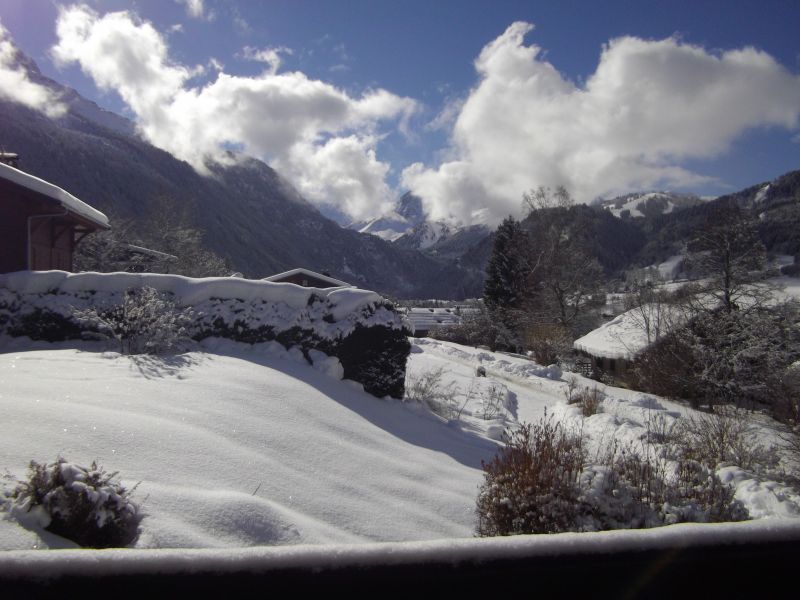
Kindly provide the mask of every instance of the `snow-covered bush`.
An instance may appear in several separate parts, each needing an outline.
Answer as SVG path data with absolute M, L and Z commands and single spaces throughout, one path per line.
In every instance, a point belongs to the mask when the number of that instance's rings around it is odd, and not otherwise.
M 693 460 L 713 468 L 725 463 L 734 464 L 748 470 L 761 470 L 767 467 L 772 461 L 770 452 L 757 442 L 749 411 L 729 406 L 720 406 L 712 413 L 702 413 L 685 417 L 679 421 L 677 435 L 675 441 L 682 455 L 688 459 Z
M 34 461 L 30 463 L 28 481 L 21 481 L 11 493 L 10 508 L 12 515 L 22 519 L 32 519 L 46 530 L 75 542 L 83 547 L 98 548 L 123 547 L 132 543 L 138 535 L 138 525 L 141 518 L 137 508 L 129 499 L 131 492 L 113 480 L 118 473 L 107 473 L 94 462 L 87 468 L 70 463 L 59 457 L 54 463 L 40 464 Z
M 654 527 L 681 522 L 712 522 L 745 520 L 749 518 L 747 510 L 734 496 L 734 488 L 720 479 L 716 472 L 717 459 L 694 447 L 703 443 L 683 429 L 656 423 L 652 435 L 643 436 L 641 444 L 621 444 L 615 440 L 597 450 L 597 456 L 589 463 L 583 450 L 588 444 L 582 432 L 567 432 L 561 424 L 545 418 L 535 425 L 524 425 L 505 440 L 507 444 L 490 463 L 484 463 L 485 480 L 480 489 L 477 502 L 477 534 L 490 536 L 530 533 L 544 533 Z M 731 442 L 726 442 L 726 452 L 730 451 Z
M 568 392 L 568 403 L 573 404 L 579 404 L 584 417 L 589 417 L 602 411 L 602 402 L 605 397 L 605 393 L 595 385 L 591 388 L 587 386 L 577 392 L 570 390 Z
M 572 345 L 573 339 L 567 328 L 556 324 L 535 324 L 530 326 L 525 330 L 524 341 L 527 348 L 531 351 L 536 362 L 541 365 L 545 366 L 553 364 L 559 364 L 568 357 L 572 356 Z
M 117 340 L 120 346 L 120 352 L 124 354 L 155 354 L 173 349 L 190 340 L 190 328 L 193 315 L 191 309 L 178 307 L 169 294 L 145 286 L 128 289 L 123 295 L 121 303 L 105 308 L 94 306 L 84 309 L 75 309 L 73 313 L 77 321 L 100 334 Z
M 593 508 L 592 512 L 598 529 L 653 527 L 681 522 L 716 522 L 745 520 L 749 517 L 745 508 L 734 497 L 735 489 L 720 480 L 713 467 L 689 457 L 680 446 L 655 444 L 645 439 L 640 447 L 622 446 L 613 441 L 601 462 L 605 479 L 599 484 L 595 482 L 592 490 L 585 490 L 584 500 Z
M 504 386 L 497 384 L 492 384 L 486 389 L 480 391 L 481 399 L 481 407 L 480 416 L 485 420 L 494 419 L 506 405 L 508 401 L 508 389 Z
M 636 357 L 632 371 L 634 388 L 660 395 L 687 399 L 695 408 L 702 403 L 710 405 L 729 404 L 753 408 L 766 407 L 778 419 L 791 419 L 794 394 L 791 383 L 784 376 L 792 364 L 800 360 L 800 307 L 795 301 L 781 304 L 757 306 L 744 310 L 700 312 L 691 323 L 664 336 Z
M 585 457 L 581 437 L 565 430 L 562 425 L 549 418 L 532 425 L 527 423 L 506 437 L 506 446 L 502 448 L 490 463 L 483 462 L 485 480 L 480 489 L 477 501 L 477 533 L 482 536 L 490 536 L 541 533 L 555 533 L 576 530 L 581 510 L 579 478 L 583 469 Z
M 405 397 L 407 401 L 419 403 L 425 406 L 432 412 L 446 419 L 458 419 L 464 404 L 459 404 L 458 397 L 459 391 L 454 381 L 446 385 L 442 381 L 444 373 L 444 367 L 423 371 L 418 375 L 406 375 Z

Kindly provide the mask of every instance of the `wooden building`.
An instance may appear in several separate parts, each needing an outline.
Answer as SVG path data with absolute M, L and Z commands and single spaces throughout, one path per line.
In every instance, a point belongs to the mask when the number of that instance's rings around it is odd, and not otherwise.
M 0 161 L 0 274 L 23 270 L 72 270 L 73 254 L 78 243 L 87 235 L 96 231 L 110 228 L 107 216 L 57 186 L 22 171 Z
M 278 283 L 292 283 L 306 287 L 312 287 L 324 289 L 334 287 L 355 287 L 348 283 L 331 277 L 325 273 L 319 273 L 303 268 L 298 268 L 264 278 L 263 280 Z

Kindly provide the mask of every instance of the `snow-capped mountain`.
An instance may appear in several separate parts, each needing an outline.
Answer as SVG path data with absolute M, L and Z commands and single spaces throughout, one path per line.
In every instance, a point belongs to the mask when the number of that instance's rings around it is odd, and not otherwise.
M 421 250 L 425 250 L 429 249 L 436 244 L 449 238 L 462 228 L 456 227 L 452 227 L 443 221 L 423 221 L 395 241 L 395 243 L 405 248 L 412 248 Z
M 652 191 L 627 194 L 610 199 L 599 201 L 598 205 L 607 210 L 619 218 L 636 218 L 651 217 L 691 207 L 714 198 L 702 198 L 693 194 L 686 194 L 663 191 Z
M 443 221 L 432 221 L 428 220 L 424 211 L 421 199 L 410 192 L 406 192 L 398 201 L 393 210 L 381 216 L 368 221 L 364 221 L 351 224 L 349 228 L 360 232 L 375 235 L 385 240 L 390 241 L 405 249 L 427 250 L 441 242 L 450 238 L 464 228 L 454 226 Z
M 421 199 L 408 191 L 398 200 L 394 209 L 385 214 L 367 221 L 361 221 L 350 224 L 348 228 L 363 233 L 375 235 L 387 241 L 394 241 L 403 236 L 412 232 L 416 227 L 425 222 L 425 216 L 422 205 Z

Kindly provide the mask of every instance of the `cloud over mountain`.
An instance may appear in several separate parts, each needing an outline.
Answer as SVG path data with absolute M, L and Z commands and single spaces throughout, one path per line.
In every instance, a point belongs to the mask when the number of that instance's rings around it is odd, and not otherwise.
M 197 77 L 205 74 L 203 67 L 190 67 L 171 60 L 166 38 L 150 23 L 127 11 L 100 15 L 85 5 L 62 8 L 57 23 L 58 42 L 51 52 L 60 64 L 77 63 L 100 89 L 116 91 L 135 114 L 140 131 L 147 140 L 204 171 L 207 160 L 224 160 L 222 150 L 233 146 L 264 159 L 286 174 L 308 199 L 319 204 L 332 204 L 358 220 L 384 212 L 393 195 L 384 178 L 390 167 L 375 158 L 380 124 L 397 121 L 401 125 L 416 109 L 416 102 L 380 89 L 367 91 L 357 98 L 323 81 L 311 79 L 301 72 L 278 72 L 280 53 L 287 49 L 243 50 L 245 56 L 266 59 L 266 70 L 255 76 L 232 75 L 220 70 L 205 84 L 197 83 Z
M 17 62 L 18 52 L 4 26 L 0 22 L 0 97 L 11 101 L 20 103 L 44 113 L 51 117 L 57 117 L 65 114 L 66 108 L 50 89 L 31 80 L 25 68 Z
M 417 162 L 403 171 L 402 183 L 422 197 L 433 219 L 497 222 L 507 214 L 519 212 L 522 192 L 539 185 L 564 185 L 582 202 L 598 195 L 659 186 L 679 186 L 702 182 L 706 178 L 679 165 L 686 159 L 715 157 L 725 152 L 736 138 L 752 127 L 797 128 L 800 117 L 800 80 L 767 54 L 752 47 L 715 53 L 673 38 L 657 41 L 628 37 L 616 38 L 603 47 L 597 69 L 582 86 L 574 84 L 545 59 L 538 45 L 525 45 L 524 38 L 534 27 L 519 21 L 483 48 L 474 65 L 480 78 L 461 107 L 454 124 L 446 160 L 434 168 Z

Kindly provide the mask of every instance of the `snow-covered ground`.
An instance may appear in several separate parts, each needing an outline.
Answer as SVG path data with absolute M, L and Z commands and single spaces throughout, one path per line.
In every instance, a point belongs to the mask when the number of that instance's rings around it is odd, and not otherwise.
M 581 419 L 565 401 L 566 377 L 555 367 L 543 367 L 522 358 L 426 339 L 414 339 L 408 367 L 410 379 L 441 367 L 443 385 L 451 386 L 461 420 L 442 419 L 417 405 L 375 398 L 361 391 L 358 385 L 333 377 L 273 343 L 252 346 L 211 339 L 202 350 L 167 358 L 121 356 L 87 344 L 80 347 L 0 339 L 0 468 L 21 479 L 30 460 L 51 462 L 58 456 L 86 465 L 95 460 L 108 471 L 118 471 L 126 486 L 141 482 L 133 497 L 145 514 L 136 548 L 226 548 L 261 545 L 336 544 L 466 538 L 474 536 L 476 492 L 483 478 L 480 463 L 494 456 L 500 431 L 522 421 L 534 421 L 547 412 L 565 420 Z M 603 413 L 584 419 L 583 430 L 598 438 L 640 439 L 654 410 L 676 419 L 689 408 L 626 390 L 607 387 Z M 800 517 L 800 497 L 779 484 L 760 481 L 741 469 L 728 467 L 723 475 L 737 487 L 737 495 L 756 517 Z M 73 544 L 44 532 L 27 529 L 4 516 L 0 518 L 0 549 L 69 548 Z M 501 404 L 486 413 L 490 390 L 500 390 Z M 595 385 L 578 377 L 579 385 Z M 487 377 L 475 375 L 481 366 Z

